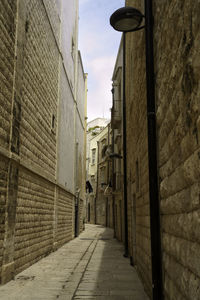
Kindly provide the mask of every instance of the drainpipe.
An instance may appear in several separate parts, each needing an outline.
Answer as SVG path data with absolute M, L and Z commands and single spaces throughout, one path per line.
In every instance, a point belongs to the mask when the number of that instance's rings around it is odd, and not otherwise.
M 128 225 L 127 206 L 127 157 L 126 159 L 127 152 L 127 148 L 126 129 L 126 81 L 126 33 L 123 33 L 123 163 L 124 181 L 124 185 L 123 190 L 124 194 L 124 235 L 125 233 L 124 240 L 124 247 L 125 245 L 124 252 L 124 257 L 128 257 Z
M 115 204 L 114 187 L 114 159 L 112 159 L 112 210 L 113 224 L 114 238 L 116 238 L 115 217 Z M 114 153 L 114 128 L 112 128 L 112 153 Z M 112 104 L 113 104 L 112 107 L 114 107 L 114 86 L 111 91 L 112 93 L 112 101 L 113 99 Z
M 149 186 L 150 208 L 150 216 L 151 238 L 152 271 L 152 280 L 153 300 L 163 300 L 162 285 L 162 266 L 161 243 L 160 220 L 160 207 L 159 198 L 158 177 L 157 154 L 156 122 L 155 103 L 155 91 L 154 68 L 154 60 L 153 37 L 153 21 L 152 4 L 152 0 L 145 0 L 145 16 L 146 56 L 146 74 L 147 96 L 147 110 L 148 132 L 148 149 L 149 171 Z
M 107 159 L 107 180 L 106 182 L 108 187 L 110 183 L 110 179 L 109 176 L 110 170 L 109 159 Z M 109 201 L 107 196 L 106 198 L 106 227 L 108 227 L 108 214 L 110 214 L 110 211 L 108 211 L 108 203 Z M 110 141 L 110 128 L 111 124 L 109 124 L 108 127 L 108 145 L 107 149 L 109 149 Z
M 96 190 L 95 205 L 95 224 L 97 224 L 97 202 L 99 194 L 99 141 L 97 141 L 97 179 Z

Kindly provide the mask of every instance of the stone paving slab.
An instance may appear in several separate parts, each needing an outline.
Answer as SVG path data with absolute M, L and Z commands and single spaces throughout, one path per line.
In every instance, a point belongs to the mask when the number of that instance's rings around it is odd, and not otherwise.
M 123 257 L 123 245 L 113 239 L 113 234 L 112 230 L 101 226 L 90 225 L 86 225 L 86 230 L 77 238 L 69 242 L 55 252 L 44 258 L 15 277 L 15 279 L 0 287 L 0 300 L 49 300 L 94 299 L 98 300 L 117 299 L 148 300 L 136 271 L 129 263 L 128 259 Z

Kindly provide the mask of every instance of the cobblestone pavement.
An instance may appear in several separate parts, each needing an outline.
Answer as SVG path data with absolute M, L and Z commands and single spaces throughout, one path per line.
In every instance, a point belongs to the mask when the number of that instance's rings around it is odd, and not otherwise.
M 129 263 L 129 259 L 123 257 L 123 245 L 113 238 L 113 233 L 111 229 L 96 225 L 86 225 L 86 230 L 77 238 L 71 241 L 55 252 L 44 258 L 15 277 L 15 279 L 0 287 L 0 300 L 52 300 L 56 299 L 60 300 L 77 299 L 100 299 L 104 300 L 111 299 L 118 299 L 147 300 L 148 298 L 145 294 L 141 283 L 134 268 Z

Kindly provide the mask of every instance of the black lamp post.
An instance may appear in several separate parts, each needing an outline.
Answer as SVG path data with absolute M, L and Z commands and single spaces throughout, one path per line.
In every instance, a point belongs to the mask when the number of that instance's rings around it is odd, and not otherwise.
M 146 50 L 146 76 L 147 98 L 147 111 L 148 133 L 148 149 L 149 171 L 149 188 L 150 210 L 151 243 L 152 269 L 152 286 L 153 300 L 163 300 L 162 283 L 162 267 L 161 246 L 160 223 L 160 217 L 159 196 L 158 189 L 157 156 L 156 124 L 155 103 L 155 92 L 154 71 L 153 38 L 153 23 L 152 4 L 152 0 L 145 0 L 145 16 L 138 10 L 132 7 L 124 7 L 115 11 L 110 18 L 110 25 L 116 30 L 124 33 L 123 40 L 124 38 L 124 83 L 123 90 L 124 88 L 123 111 L 123 121 L 124 165 L 124 198 L 125 220 L 125 254 L 128 254 L 128 233 L 127 210 L 127 185 L 126 162 L 126 107 L 125 84 L 125 51 L 126 53 L 125 44 L 125 37 L 127 32 L 133 32 L 145 28 Z M 142 25 L 143 20 L 145 20 L 145 25 Z

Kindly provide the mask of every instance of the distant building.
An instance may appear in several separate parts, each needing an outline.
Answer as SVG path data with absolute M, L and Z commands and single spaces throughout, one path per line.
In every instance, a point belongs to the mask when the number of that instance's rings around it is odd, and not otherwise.
M 111 190 L 112 184 L 112 161 L 110 157 L 112 150 L 111 146 L 112 140 L 110 123 L 108 126 L 102 131 L 97 143 L 98 147 L 97 160 L 98 158 L 97 171 L 97 176 L 96 199 L 96 224 L 103 225 L 107 227 L 113 227 L 113 205 L 112 188 Z
M 104 129 L 110 121 L 108 119 L 102 118 L 97 118 L 87 123 L 87 142 L 86 159 L 86 177 L 87 179 L 88 169 L 89 171 L 90 153 L 90 140 L 94 138 L 93 137 L 102 131 L 102 129 Z
M 86 197 L 86 213 L 87 217 L 86 218 L 87 222 L 94 223 L 92 224 L 96 223 L 97 219 L 96 208 L 97 195 L 98 167 L 98 162 L 99 156 L 98 152 L 99 150 L 98 145 L 99 141 L 105 134 L 106 131 L 108 135 L 108 128 L 107 124 L 110 122 L 107 119 L 99 118 L 96 119 L 88 123 L 87 138 L 87 148 L 86 171 L 86 192 L 87 190 Z
M 116 238 L 120 241 L 124 241 L 124 197 L 123 193 L 124 189 L 123 182 L 124 184 L 123 159 L 123 98 L 123 41 L 121 40 L 112 78 L 113 82 L 113 90 L 112 88 L 113 99 L 111 113 L 111 118 L 112 140 L 112 149 L 113 157 L 112 155 L 113 168 L 113 172 L 112 176 L 113 180 L 112 188 L 113 198 L 114 230 Z
M 87 130 L 90 130 L 88 129 L 96 127 L 103 128 L 108 125 L 108 123 L 111 121 L 105 118 L 97 118 L 87 123 Z

